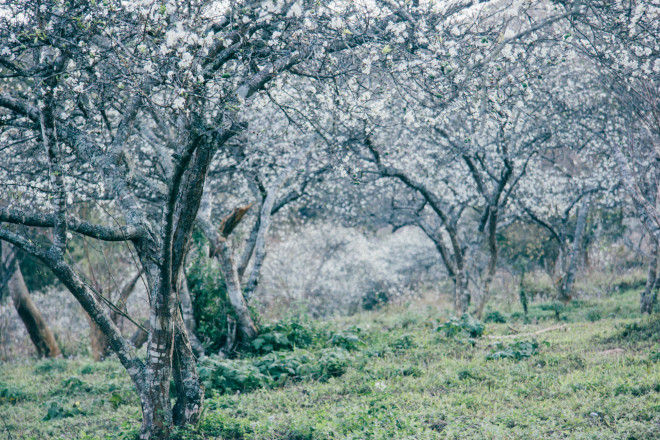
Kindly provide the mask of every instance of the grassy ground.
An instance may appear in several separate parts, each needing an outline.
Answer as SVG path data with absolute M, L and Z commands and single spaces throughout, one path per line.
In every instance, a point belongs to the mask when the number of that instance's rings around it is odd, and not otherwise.
M 318 362 L 319 354 L 338 349 L 342 365 L 331 374 L 311 374 L 314 379 L 295 378 L 304 366 L 267 383 L 245 387 L 243 392 L 210 391 L 202 421 L 195 431 L 178 433 L 181 438 L 228 439 L 595 439 L 649 440 L 660 439 L 660 320 L 635 317 L 637 294 L 629 292 L 602 300 L 579 303 L 579 307 L 544 304 L 533 304 L 526 321 L 516 309 L 499 310 L 506 323 L 486 323 L 484 336 L 475 338 L 466 334 L 437 331 L 447 319 L 447 314 L 428 308 L 419 310 L 401 309 L 362 314 L 325 324 L 325 335 L 344 335 L 333 339 L 334 348 L 318 341 L 307 348 L 222 363 L 227 369 L 236 365 L 240 390 L 243 368 L 277 359 L 288 369 L 286 362 Z M 4 363 L 0 367 L 0 439 L 39 439 L 54 438 L 79 439 L 134 438 L 139 424 L 139 406 L 126 375 L 116 360 L 97 363 L 83 359 Z M 559 324 L 565 327 L 534 336 L 524 335 Z M 359 336 L 357 344 L 342 338 L 348 334 Z M 514 338 L 498 338 L 516 332 L 521 336 Z M 350 329 L 343 333 L 331 333 L 337 329 Z

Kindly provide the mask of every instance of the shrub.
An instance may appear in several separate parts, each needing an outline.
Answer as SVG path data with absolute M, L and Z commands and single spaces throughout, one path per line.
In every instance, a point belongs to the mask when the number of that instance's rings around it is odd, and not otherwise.
M 238 391 L 245 392 L 260 388 L 266 388 L 284 385 L 288 381 L 317 380 L 324 381 L 330 378 L 343 375 L 346 371 L 351 360 L 346 351 L 340 348 L 327 348 L 315 353 L 303 351 L 297 352 L 272 352 L 260 358 L 256 358 L 248 361 L 225 361 L 209 358 L 205 359 L 199 369 L 200 376 L 206 387 L 207 391 L 215 390 L 221 394 L 225 394 Z
M 67 367 L 67 362 L 63 359 L 46 359 L 41 361 L 35 366 L 34 370 L 35 374 L 39 375 L 46 374 L 53 372 L 62 372 L 66 371 Z
M 521 340 L 508 343 L 496 343 L 490 354 L 487 355 L 486 359 L 488 360 L 507 359 L 505 358 L 519 360 L 530 357 L 537 354 L 538 342 L 534 340 Z
M 592 309 L 587 312 L 586 317 L 588 321 L 593 322 L 600 320 L 602 317 L 600 311 L 596 310 L 597 309 Z
M 328 342 L 329 345 L 335 347 L 340 347 L 347 350 L 353 350 L 357 349 L 359 345 L 365 344 L 360 340 L 358 334 L 360 330 L 359 328 L 352 328 L 347 330 L 338 332 L 332 332 Z
M 61 405 L 55 401 L 51 401 L 47 413 L 42 420 L 45 421 L 73 417 L 77 415 L 86 415 L 86 412 L 82 410 L 76 402 L 72 408 L 67 408 Z
M 255 366 L 245 362 L 236 361 L 230 362 L 207 358 L 202 363 L 199 369 L 199 376 L 208 391 L 215 390 L 223 394 L 239 391 L 248 391 L 263 387 L 269 382 L 268 378 Z
M 256 353 L 265 354 L 282 350 L 292 350 L 295 348 L 304 348 L 308 347 L 318 340 L 322 340 L 326 334 L 320 329 L 316 327 L 307 318 L 289 317 L 273 323 L 267 324 L 262 327 L 258 336 L 251 342 L 251 346 Z
M 505 317 L 501 312 L 497 311 L 491 311 L 486 314 L 484 321 L 486 323 L 506 323 L 507 319 Z
M 384 286 L 374 286 L 373 288 L 367 291 L 364 295 L 361 300 L 361 304 L 363 309 L 368 311 L 377 310 L 381 308 L 389 302 L 389 298 Z
M 451 338 L 461 337 L 478 338 L 482 336 L 484 331 L 484 326 L 482 322 L 474 318 L 468 314 L 464 314 L 459 318 L 453 317 L 435 330 L 444 332 L 445 336 Z

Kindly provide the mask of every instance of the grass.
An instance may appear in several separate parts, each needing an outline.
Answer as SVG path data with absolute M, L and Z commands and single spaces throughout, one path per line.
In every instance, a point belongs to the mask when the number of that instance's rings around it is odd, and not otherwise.
M 350 361 L 344 375 L 320 380 L 278 380 L 277 385 L 248 392 L 216 393 L 206 399 L 205 411 L 197 431 L 179 432 L 180 439 L 252 439 L 256 440 L 351 439 L 563 439 L 660 440 L 660 320 L 635 317 L 636 293 L 628 292 L 604 299 L 579 303 L 579 307 L 568 306 L 559 311 L 560 323 L 566 323 L 565 329 L 512 339 L 492 338 L 513 332 L 529 333 L 557 324 L 555 310 L 548 305 L 532 305 L 529 316 L 536 314 L 536 324 L 525 324 L 523 319 L 511 319 L 516 309 L 501 310 L 508 323 L 486 324 L 483 338 L 451 337 L 436 329 L 447 320 L 447 313 L 431 309 L 394 309 L 357 315 L 328 323 L 335 329 L 358 328 L 361 342 L 347 351 Z M 139 404 L 125 373 L 116 361 L 93 363 L 85 359 L 5 363 L 0 368 L 0 438 L 29 439 L 65 438 L 78 439 L 134 438 L 139 425 Z M 509 350 L 516 356 L 488 360 L 491 354 Z M 263 354 L 249 359 L 228 362 L 260 362 Z M 315 346 L 292 353 L 322 351 Z M 521 346 L 524 354 L 515 355 Z

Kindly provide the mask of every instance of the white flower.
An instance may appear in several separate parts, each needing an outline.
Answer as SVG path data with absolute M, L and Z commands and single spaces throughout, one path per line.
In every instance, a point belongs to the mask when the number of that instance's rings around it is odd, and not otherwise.
M 297 18 L 302 16 L 303 12 L 301 6 L 299 2 L 295 2 L 297 3 L 293 4 L 287 15 L 287 17 L 291 17 L 292 16 Z
M 181 59 L 178 64 L 180 68 L 185 69 L 190 67 L 192 63 L 193 59 L 193 55 L 188 52 L 184 52 Z
M 183 97 L 179 96 L 173 101 L 172 106 L 173 109 L 178 110 L 183 109 L 185 104 L 185 100 Z
M 3 56 L 7 56 L 11 55 L 11 50 L 7 47 L 3 47 L 2 51 L 0 53 Z
M 383 382 L 375 382 L 374 387 L 377 390 L 382 392 L 383 390 L 384 392 L 387 387 L 386 384 Z

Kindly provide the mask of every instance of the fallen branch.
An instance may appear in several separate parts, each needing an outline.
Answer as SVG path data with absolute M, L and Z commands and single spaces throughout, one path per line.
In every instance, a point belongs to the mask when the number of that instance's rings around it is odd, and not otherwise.
M 564 324 L 560 325 L 554 326 L 539 330 L 535 332 L 517 334 L 509 335 L 501 335 L 499 336 L 487 335 L 484 337 L 491 339 L 510 339 L 519 337 L 534 336 L 547 332 L 565 329 L 569 328 Z

